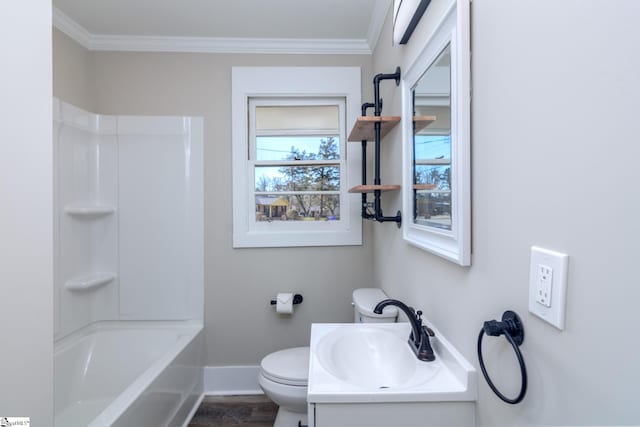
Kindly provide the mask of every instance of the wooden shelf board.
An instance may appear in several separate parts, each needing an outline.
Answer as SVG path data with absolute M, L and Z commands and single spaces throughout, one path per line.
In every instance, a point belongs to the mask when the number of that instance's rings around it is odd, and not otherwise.
M 413 187 L 414 190 L 432 190 L 436 188 L 438 186 L 435 184 L 414 184 Z
M 399 185 L 384 184 L 386 185 L 360 185 L 349 189 L 349 193 L 371 193 L 376 190 L 385 191 L 391 191 L 398 190 L 402 187 Z
M 359 142 L 363 140 L 372 141 L 375 139 L 374 123 L 381 122 L 381 128 L 380 137 L 382 138 L 388 134 L 390 130 L 394 128 L 400 121 L 400 116 L 359 116 L 348 138 L 348 141 L 355 142 Z
M 432 123 L 436 121 L 436 116 L 415 116 L 413 117 L 414 127 L 414 133 L 417 133 L 424 128 Z

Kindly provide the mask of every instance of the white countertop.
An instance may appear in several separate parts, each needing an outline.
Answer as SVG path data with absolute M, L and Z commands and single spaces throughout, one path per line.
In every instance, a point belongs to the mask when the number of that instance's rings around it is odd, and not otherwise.
M 432 362 L 419 361 L 406 342 L 411 330 L 409 323 L 364 323 L 328 324 L 313 324 L 311 330 L 308 393 L 307 399 L 309 403 L 397 402 L 475 401 L 477 394 L 477 374 L 472 365 L 435 330 L 436 336 L 431 338 L 431 343 L 437 358 Z M 375 380 L 376 372 L 371 372 L 372 380 L 362 384 L 346 381 L 335 374 L 327 363 L 320 360 L 327 355 L 325 347 L 331 338 L 322 339 L 338 331 L 348 334 L 359 334 L 362 328 L 377 328 L 385 334 L 393 333 L 402 339 L 397 341 L 398 345 L 405 345 L 407 350 L 414 357 L 401 359 L 410 363 L 413 359 L 417 365 L 409 367 L 415 373 L 413 377 L 392 386 L 377 386 Z M 364 358 L 376 357 L 370 349 L 362 348 L 362 353 L 352 355 L 357 358 L 363 357 L 363 367 L 369 361 Z

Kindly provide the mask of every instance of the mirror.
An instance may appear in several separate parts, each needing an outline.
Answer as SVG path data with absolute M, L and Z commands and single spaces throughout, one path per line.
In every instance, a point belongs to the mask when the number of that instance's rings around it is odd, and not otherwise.
M 414 125 L 413 148 L 413 223 L 451 231 L 452 224 L 451 191 L 451 66 L 450 44 L 446 47 L 421 77 L 413 90 Z
M 403 223 L 403 238 L 411 244 L 462 265 L 469 266 L 471 261 L 470 212 L 470 68 L 468 2 L 459 0 L 443 16 L 437 28 L 404 76 L 402 84 L 403 98 L 402 122 L 403 130 L 403 208 L 405 212 L 412 212 L 412 217 Z

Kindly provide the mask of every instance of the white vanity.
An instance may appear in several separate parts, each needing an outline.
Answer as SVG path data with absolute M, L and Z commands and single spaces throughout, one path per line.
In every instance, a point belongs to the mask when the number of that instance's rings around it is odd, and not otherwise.
M 408 323 L 388 324 L 312 324 L 308 391 L 309 427 L 348 427 L 363 426 L 372 427 L 435 426 L 442 427 L 463 426 L 468 427 L 474 425 L 474 408 L 477 391 L 477 375 L 472 365 L 436 331 L 431 343 L 437 358 L 432 362 L 419 361 L 407 343 L 411 328 Z

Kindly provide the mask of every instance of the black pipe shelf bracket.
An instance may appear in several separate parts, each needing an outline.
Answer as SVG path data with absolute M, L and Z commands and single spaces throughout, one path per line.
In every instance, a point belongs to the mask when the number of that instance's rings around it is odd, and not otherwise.
M 380 150 L 380 141 L 388 132 L 400 122 L 400 117 L 392 116 L 381 116 L 383 102 L 379 94 L 380 82 L 384 80 L 395 80 L 397 87 L 400 83 L 401 70 L 398 66 L 393 74 L 377 74 L 373 79 L 374 89 L 374 103 L 362 103 L 362 116 L 358 118 L 348 139 L 350 141 L 360 141 L 362 146 L 362 185 L 351 188 L 349 193 L 362 193 L 362 218 L 383 222 L 396 222 L 399 229 L 401 225 L 401 212 L 397 211 L 396 216 L 384 216 L 381 206 L 381 193 L 387 191 L 400 190 L 400 185 L 381 185 Z M 366 154 L 367 142 L 372 140 L 375 144 L 374 149 L 374 185 L 367 185 Z M 367 116 L 366 113 L 369 108 L 374 108 L 374 116 Z M 373 204 L 368 201 L 368 193 L 373 193 L 374 197 Z

